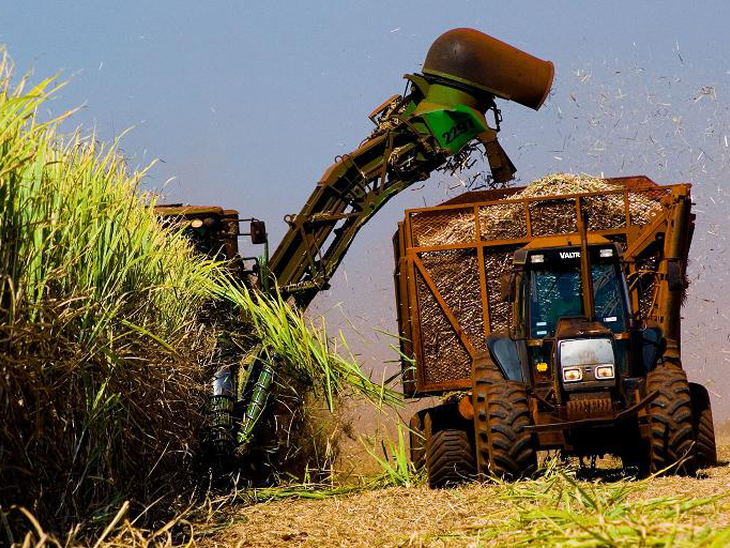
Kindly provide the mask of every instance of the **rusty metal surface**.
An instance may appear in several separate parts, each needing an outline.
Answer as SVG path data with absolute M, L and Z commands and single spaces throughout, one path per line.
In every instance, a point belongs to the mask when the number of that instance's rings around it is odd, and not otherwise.
M 471 399 L 471 395 L 464 395 L 459 401 L 458 406 L 458 410 L 460 414 L 464 419 L 469 420 L 473 420 L 474 416 L 474 408 Z
M 611 337 L 611 332 L 602 322 L 588 320 L 579 316 L 578 318 L 562 318 L 558 320 L 558 324 L 556 328 L 556 338 L 567 339 L 576 339 L 584 337 L 592 338 L 595 337 Z
M 536 110 L 542 105 L 550 89 L 554 73 L 554 67 L 551 62 L 542 60 L 479 31 L 465 27 L 448 31 L 437 38 L 429 49 L 423 68 L 425 74 L 453 80 L 487 91 L 501 98 L 511 100 Z
M 667 349 L 664 356 L 678 361 L 680 359 L 681 317 L 680 312 L 686 286 L 686 271 L 688 253 L 694 229 L 694 221 L 690 212 L 691 206 L 691 200 L 689 196 L 689 189 L 681 189 L 677 188 L 664 202 L 672 208 L 668 214 L 668 228 L 664 239 L 663 254 L 659 270 L 657 294 L 657 307 L 651 311 L 653 320 L 660 325 L 667 340 Z M 679 275 L 683 280 L 685 285 L 683 289 L 671 289 L 667 276 L 670 262 L 675 262 L 679 269 Z
M 641 417 L 647 406 L 658 397 L 659 393 L 655 390 L 645 396 L 642 400 L 618 413 L 605 417 L 589 418 L 571 421 L 561 421 L 554 417 L 550 422 L 551 414 L 547 413 L 538 413 L 533 415 L 538 419 L 548 419 L 546 420 L 536 420 L 534 424 L 523 427 L 529 431 L 534 432 L 540 435 L 540 443 L 543 448 L 549 443 L 543 443 L 542 434 L 555 433 L 561 435 L 569 429 L 576 429 L 589 427 L 613 425 L 617 423 L 637 416 Z M 550 439 L 546 436 L 545 440 Z
M 449 206 L 463 204 L 470 204 L 486 202 L 491 202 L 504 199 L 508 199 L 526 187 L 511 187 L 513 188 L 493 189 L 489 190 L 471 191 L 465 192 L 454 197 L 440 204 L 442 206 Z
M 407 260 L 401 250 L 405 249 L 404 231 L 400 229 L 393 235 L 393 248 L 396 267 L 393 274 L 396 303 L 397 320 L 401 334 L 399 341 L 401 355 L 408 356 L 413 356 L 411 320 L 411 311 L 409 299 L 410 295 L 408 288 L 406 275 L 401 275 L 407 271 Z M 415 393 L 416 383 L 416 372 L 414 367 L 409 366 L 402 369 L 402 383 L 405 396 L 411 396 Z

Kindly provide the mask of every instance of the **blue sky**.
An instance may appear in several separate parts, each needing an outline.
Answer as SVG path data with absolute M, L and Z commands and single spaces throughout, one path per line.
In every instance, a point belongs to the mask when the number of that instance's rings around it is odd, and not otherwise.
M 730 87 L 730 38 L 726 29 L 730 8 L 725 2 L 484 2 L 198 2 L 184 1 L 70 2 L 0 2 L 0 36 L 21 73 L 33 69 L 35 79 L 58 73 L 72 81 L 50 106 L 56 112 L 84 104 L 68 128 L 80 124 L 106 141 L 133 127 L 121 144 L 133 167 L 161 159 L 144 184 L 162 190 L 172 200 L 231 207 L 266 220 L 274 245 L 286 230 L 282 217 L 299 209 L 334 156 L 351 151 L 372 129 L 366 115 L 387 97 L 403 90 L 402 74 L 418 71 L 431 42 L 442 32 L 458 26 L 472 26 L 556 64 L 556 79 L 551 97 L 539 112 L 502 102 L 504 121 L 501 139 L 524 183 L 555 170 L 612 175 L 646 174 L 660 182 L 693 181 L 698 219 L 691 274 L 694 280 L 685 312 L 685 361 L 691 377 L 711 384 L 720 395 L 730 389 L 725 372 L 730 363 L 727 233 L 729 203 L 728 102 Z M 372 332 L 371 327 L 395 332 L 390 239 L 404 208 L 439 203 L 457 182 L 436 175 L 420 191 L 407 191 L 396 199 L 362 232 L 334 280 L 333 289 L 315 302 L 313 310 L 326 313 L 332 327 L 347 330 L 353 349 L 376 371 L 391 357 L 387 338 Z M 717 414 L 730 416 L 730 398 L 716 398 Z

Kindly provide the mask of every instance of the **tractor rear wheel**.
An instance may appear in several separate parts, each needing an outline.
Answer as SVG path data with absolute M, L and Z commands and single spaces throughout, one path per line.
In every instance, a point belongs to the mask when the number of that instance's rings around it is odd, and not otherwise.
M 473 365 L 475 441 L 477 452 L 477 466 L 479 475 L 483 478 L 490 473 L 505 479 L 513 480 L 534 474 L 537 468 L 537 452 L 532 434 L 524 428 L 532 423 L 526 390 L 523 384 L 519 382 L 506 380 L 488 355 L 484 354 L 476 358 Z
M 693 420 L 693 426 L 695 438 L 695 450 L 696 464 L 698 468 L 703 468 L 717 465 L 717 454 L 710 398 L 707 389 L 702 385 L 695 383 L 689 383 Z
M 473 449 L 467 433 L 463 430 L 445 429 L 434 433 L 428 438 L 425 454 L 425 460 L 428 478 L 428 483 L 431 488 L 439 488 L 451 486 L 470 481 L 474 478 L 476 471 Z
M 690 389 L 686 374 L 679 366 L 672 364 L 658 366 L 647 374 L 647 393 L 658 392 L 658 396 L 650 403 L 648 411 L 651 429 L 650 448 L 650 471 L 654 473 L 673 467 L 672 471 L 688 474 L 694 473 L 696 466 L 695 452 L 693 445 L 695 440 Z

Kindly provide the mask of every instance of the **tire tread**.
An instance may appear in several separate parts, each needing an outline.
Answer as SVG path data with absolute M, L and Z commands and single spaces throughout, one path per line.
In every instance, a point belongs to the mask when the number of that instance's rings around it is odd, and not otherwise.
M 650 472 L 656 473 L 676 465 L 676 471 L 680 473 L 691 474 L 696 470 L 695 439 L 692 417 L 692 406 L 689 384 L 685 373 L 679 366 L 672 364 L 659 365 L 647 374 L 647 393 L 658 391 L 658 396 L 650 403 L 649 410 L 651 428 L 650 449 Z
M 476 472 L 475 458 L 472 447 L 466 432 L 462 430 L 450 429 L 444 429 L 433 434 L 428 440 L 426 445 L 425 458 L 429 487 L 434 488 L 441 488 L 460 484 L 473 479 Z

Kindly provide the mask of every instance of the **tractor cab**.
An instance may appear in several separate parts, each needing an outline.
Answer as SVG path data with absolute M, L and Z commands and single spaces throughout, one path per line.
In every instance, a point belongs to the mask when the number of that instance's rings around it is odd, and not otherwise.
M 517 348 L 523 347 L 521 364 L 522 378 L 537 389 L 551 391 L 561 401 L 567 401 L 574 394 L 615 392 L 613 399 L 621 399 L 621 379 L 631 375 L 632 328 L 629 294 L 621 262 L 621 249 L 614 243 L 599 235 L 587 235 L 583 241 L 578 237 L 572 236 L 537 239 L 515 252 L 512 271 L 506 281 L 505 298 L 513 303 L 513 318 L 510 338 L 514 340 Z
M 565 318 L 591 316 L 613 333 L 625 332 L 629 322 L 628 292 L 620 263 L 620 252 L 614 243 L 589 245 L 591 281 L 594 311 L 586 311 L 583 295 L 580 247 L 564 247 L 528 251 L 524 265 L 523 284 L 526 317 L 519 320 L 525 323 L 528 337 L 534 339 L 554 336 L 560 319 Z

